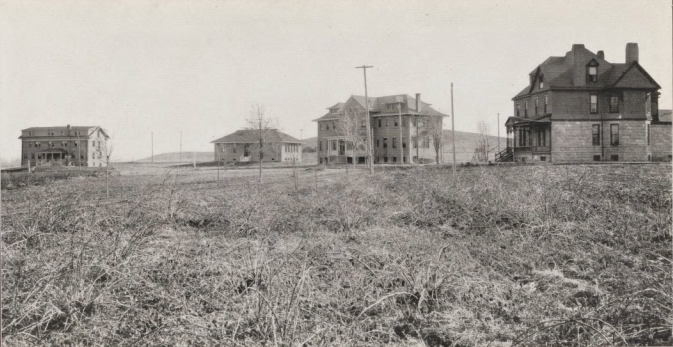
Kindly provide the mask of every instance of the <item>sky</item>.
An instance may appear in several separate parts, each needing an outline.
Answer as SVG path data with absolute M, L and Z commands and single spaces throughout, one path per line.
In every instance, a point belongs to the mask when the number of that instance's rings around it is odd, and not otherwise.
M 563 56 L 575 44 L 581 44 L 594 53 L 602 49 L 608 62 L 624 63 L 627 42 L 639 43 L 639 62 L 661 86 L 660 109 L 672 109 L 673 41 L 671 2 L 667 0 L 600 0 L 503 1 L 375 0 L 365 1 L 299 0 L 209 1 L 205 0 L 61 1 L 0 0 L 0 156 L 6 160 L 20 157 L 20 129 L 36 126 L 102 126 L 112 138 L 113 160 L 136 160 L 150 156 L 154 137 L 154 154 L 179 151 L 182 136 L 182 151 L 213 151 L 211 141 L 244 127 L 254 104 L 264 106 L 265 115 L 275 119 L 279 129 L 298 138 L 317 137 L 317 124 L 311 121 L 324 115 L 327 107 L 347 100 L 350 95 L 364 95 L 363 71 L 355 66 L 372 65 L 366 72 L 369 96 L 421 93 L 421 99 L 445 114 L 451 114 L 451 82 L 454 90 L 455 130 L 476 132 L 479 121 L 488 122 L 491 135 L 497 135 L 499 112 L 501 136 L 505 134 L 504 123 L 513 110 L 511 98 L 527 85 L 528 73 L 550 56 Z M 445 119 L 445 128 L 451 129 L 451 119 Z

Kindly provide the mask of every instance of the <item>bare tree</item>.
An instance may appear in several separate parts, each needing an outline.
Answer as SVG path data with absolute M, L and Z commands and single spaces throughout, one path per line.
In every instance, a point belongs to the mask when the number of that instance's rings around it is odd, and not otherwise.
M 339 120 L 336 124 L 338 133 L 343 136 L 346 143 L 351 148 L 352 154 L 352 164 L 354 169 L 357 159 L 357 155 L 359 151 L 366 151 L 367 135 L 366 131 L 365 116 L 364 112 L 360 112 L 352 107 L 343 112 Z
M 436 163 L 439 164 L 443 143 L 443 116 L 422 116 L 416 118 L 417 126 L 417 133 L 411 137 L 415 144 L 418 158 L 418 149 L 432 141 L 433 150 L 435 151 Z
M 250 137 L 251 139 L 251 149 L 256 153 L 259 160 L 259 174 L 258 179 L 260 184 L 262 181 L 263 161 L 265 157 L 265 151 L 268 153 L 277 150 L 282 143 L 278 142 L 279 139 L 274 128 L 276 121 L 265 114 L 265 109 L 262 105 L 256 104 L 251 107 L 251 109 L 247 121 L 249 130 L 254 130 L 254 135 Z
M 478 123 L 478 127 L 479 137 L 475 149 L 473 160 L 477 162 L 487 162 L 489 158 L 489 154 L 491 150 L 490 141 L 489 137 L 490 129 L 487 123 L 483 120 Z

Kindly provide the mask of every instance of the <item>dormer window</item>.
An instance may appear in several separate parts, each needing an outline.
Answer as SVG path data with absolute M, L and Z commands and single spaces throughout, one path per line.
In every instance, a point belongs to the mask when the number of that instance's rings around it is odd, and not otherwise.
M 597 71 L 598 63 L 594 60 L 592 60 L 587 66 L 587 81 L 590 82 L 596 82 L 597 80 Z
M 544 88 L 544 78 L 542 74 L 541 74 L 539 78 L 539 87 L 540 89 Z
M 338 113 L 338 109 L 334 108 L 336 109 L 330 109 L 330 114 L 334 114 Z
M 397 111 L 398 109 L 398 105 L 401 105 L 398 103 L 389 103 L 387 104 L 386 105 L 386 109 L 389 111 Z

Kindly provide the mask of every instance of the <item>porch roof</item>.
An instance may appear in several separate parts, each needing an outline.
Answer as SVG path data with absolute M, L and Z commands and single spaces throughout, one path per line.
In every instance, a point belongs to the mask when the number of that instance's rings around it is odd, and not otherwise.
M 551 122 L 550 118 L 545 119 L 544 118 L 534 119 L 517 117 L 511 116 L 513 117 L 509 117 L 505 124 L 507 127 L 512 126 L 535 125 L 543 125 L 550 124 Z
M 61 148 L 50 148 L 36 152 L 37 153 L 68 153 L 67 151 Z

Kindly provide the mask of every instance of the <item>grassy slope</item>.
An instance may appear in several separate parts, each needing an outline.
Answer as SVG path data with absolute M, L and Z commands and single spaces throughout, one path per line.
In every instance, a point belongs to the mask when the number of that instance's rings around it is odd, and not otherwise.
M 555 344 L 584 346 L 671 343 L 671 182 L 669 165 L 607 166 L 526 166 L 461 168 L 456 181 L 444 170 L 426 169 L 380 172 L 373 176 L 351 173 L 347 181 L 343 171 L 299 171 L 297 191 L 287 169 L 268 170 L 261 192 L 247 170 L 228 172 L 218 188 L 213 170 L 112 177 L 112 197 L 105 199 L 102 178 L 77 178 L 44 186 L 2 191 L 3 344 L 126 344 L 285 345 L 418 345 L 421 339 L 429 346 L 495 346 Z

